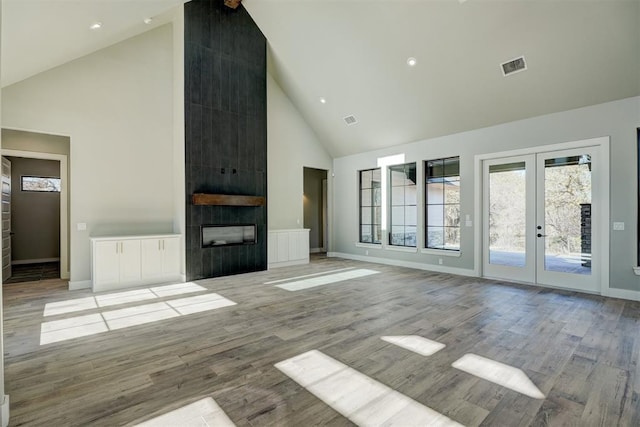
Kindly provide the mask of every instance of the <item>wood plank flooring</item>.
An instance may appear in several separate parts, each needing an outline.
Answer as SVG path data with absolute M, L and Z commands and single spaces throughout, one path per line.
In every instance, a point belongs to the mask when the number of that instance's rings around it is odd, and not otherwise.
M 211 396 L 237 426 L 354 425 L 347 419 L 274 367 L 276 363 L 315 349 L 465 426 L 640 426 L 640 303 L 576 293 L 332 258 L 314 257 L 312 264 L 196 282 L 200 285 L 237 303 L 237 305 L 40 346 L 41 323 L 101 312 L 107 309 L 94 309 L 43 318 L 45 303 L 93 296 L 90 291 L 67 291 L 65 282 L 51 281 L 4 286 L 5 373 L 6 389 L 11 399 L 11 425 L 76 426 L 109 426 L 132 425 Z M 450 365 L 468 352 L 521 369 L 547 398 L 535 399 L 454 368 Z M 367 268 L 380 273 L 293 292 L 283 290 L 265 282 L 347 268 Z M 386 335 L 419 335 L 447 346 L 427 358 L 379 339 Z M 145 301 L 107 308 L 116 309 L 150 303 Z M 176 296 L 157 299 L 167 302 Z

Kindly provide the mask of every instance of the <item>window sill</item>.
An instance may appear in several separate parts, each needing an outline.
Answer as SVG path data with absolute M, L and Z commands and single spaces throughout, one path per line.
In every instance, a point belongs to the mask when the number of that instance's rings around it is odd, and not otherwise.
M 424 248 L 419 251 L 423 254 L 426 254 L 442 256 L 455 257 L 460 257 L 462 252 L 458 251 L 442 250 L 436 249 L 432 249 Z
M 390 245 L 386 245 L 384 249 L 393 251 L 402 252 L 413 253 L 417 253 L 417 248 L 413 247 L 406 247 Z
M 380 244 L 368 243 L 356 242 L 355 245 L 357 247 L 365 248 L 378 249 L 382 249 L 382 245 Z

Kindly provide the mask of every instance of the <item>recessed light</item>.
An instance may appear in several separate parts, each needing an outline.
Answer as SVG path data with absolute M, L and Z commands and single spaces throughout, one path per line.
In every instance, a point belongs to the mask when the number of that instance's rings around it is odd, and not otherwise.
M 96 30 L 101 28 L 102 27 L 102 23 L 100 22 L 94 22 L 90 27 L 91 30 Z
M 417 63 L 417 62 L 416 58 L 412 57 L 409 57 L 407 60 L 407 64 L 411 67 L 415 66 Z
M 327 103 L 327 100 L 324 98 L 320 98 L 319 101 L 320 103 L 325 104 Z
M 149 17 L 147 19 L 146 17 L 143 21 L 144 23 L 148 25 L 152 23 L 153 19 Z

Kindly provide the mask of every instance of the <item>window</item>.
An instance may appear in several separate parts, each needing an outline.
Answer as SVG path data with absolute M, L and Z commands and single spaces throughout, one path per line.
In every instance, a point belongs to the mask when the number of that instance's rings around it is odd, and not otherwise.
M 416 173 L 416 162 L 402 165 L 389 166 L 391 184 L 390 189 L 391 211 L 390 215 L 391 231 L 389 241 L 390 245 L 399 246 L 416 247 L 417 215 L 417 196 Z
M 460 251 L 460 190 L 459 157 L 442 159 L 425 161 L 425 175 L 426 181 L 425 196 L 426 202 L 425 211 L 426 225 L 425 248 Z
M 381 244 L 381 172 L 381 168 L 359 171 L 360 187 L 360 233 L 359 242 L 366 243 Z
M 38 192 L 61 192 L 61 182 L 60 178 L 45 177 L 31 176 L 21 176 L 21 191 Z

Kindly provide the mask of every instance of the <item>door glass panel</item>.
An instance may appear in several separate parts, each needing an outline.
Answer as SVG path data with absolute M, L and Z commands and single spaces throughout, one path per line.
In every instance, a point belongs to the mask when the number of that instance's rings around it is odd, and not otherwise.
M 524 267 L 526 263 L 526 182 L 525 161 L 512 163 L 493 165 L 489 166 L 489 264 Z
M 545 248 L 544 259 L 545 270 L 551 271 L 591 275 L 591 200 L 592 194 L 591 171 L 591 155 L 586 155 L 553 158 L 545 160 L 544 188 L 544 212 L 545 216 L 543 234 Z

